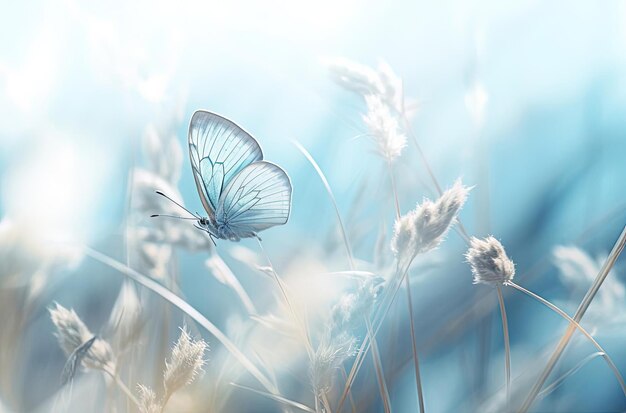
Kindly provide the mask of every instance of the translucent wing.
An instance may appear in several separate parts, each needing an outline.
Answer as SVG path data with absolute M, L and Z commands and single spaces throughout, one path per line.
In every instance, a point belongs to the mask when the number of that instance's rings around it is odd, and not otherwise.
M 195 182 L 204 207 L 210 217 L 215 215 L 221 194 L 233 177 L 244 168 L 252 163 L 263 159 L 262 151 L 256 140 L 249 134 L 230 120 L 213 113 L 205 111 L 196 111 L 193 115 L 191 120 L 188 134 L 190 157 Z
M 286 223 L 290 213 L 292 187 L 289 177 L 283 169 L 272 163 L 265 161 L 259 161 L 247 166 L 236 175 L 228 185 L 222 195 L 217 212 L 216 218 L 218 225 L 222 225 L 236 238 L 240 238 L 253 236 L 258 232 L 272 226 Z

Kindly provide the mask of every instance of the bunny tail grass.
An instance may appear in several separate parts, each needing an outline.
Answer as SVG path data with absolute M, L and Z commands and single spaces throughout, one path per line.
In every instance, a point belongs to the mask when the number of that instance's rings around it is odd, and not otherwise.
M 166 288 L 157 282 L 112 258 L 88 247 L 83 246 L 85 254 L 102 263 L 116 270 L 140 284 L 166 300 L 177 307 L 213 335 L 242 365 L 255 378 L 271 393 L 276 394 L 277 390 L 270 380 L 265 377 L 261 372 L 230 340 L 227 336 L 197 310 L 188 303 Z
M 626 245 L 626 226 L 624 226 L 620 235 L 594 281 L 578 308 L 573 318 L 577 323 L 581 320 L 592 302 L 616 261 Z M 542 388 L 571 339 L 577 327 L 571 322 L 545 367 L 535 383 L 519 411 L 521 413 L 526 413 L 533 404 Z

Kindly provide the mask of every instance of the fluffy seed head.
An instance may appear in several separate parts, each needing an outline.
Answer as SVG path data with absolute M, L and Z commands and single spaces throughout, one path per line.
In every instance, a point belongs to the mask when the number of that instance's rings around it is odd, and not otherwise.
M 376 144 L 376 148 L 379 155 L 388 161 L 392 161 L 400 156 L 406 144 L 406 136 L 400 131 L 397 119 L 392 114 L 388 105 L 384 102 L 382 97 L 378 95 L 369 95 L 365 97 L 367 108 L 367 114 L 363 116 L 363 120 L 367 127 Z
M 461 181 L 457 180 L 453 186 L 449 189 L 435 202 L 426 199 L 413 210 L 399 218 L 395 223 L 394 234 L 391 247 L 400 262 L 410 261 L 418 254 L 424 253 L 438 247 L 451 226 L 455 221 L 457 215 L 464 204 L 471 189 L 462 185 Z
M 354 62 L 344 58 L 337 58 L 330 60 L 327 64 L 331 78 L 338 84 L 346 89 L 362 95 L 375 94 L 379 94 L 383 92 L 383 85 L 377 72 L 373 69 L 365 65 Z
M 328 340 L 324 340 L 319 346 L 314 355 L 310 372 L 312 384 L 316 394 L 318 397 L 327 392 L 331 387 L 335 371 L 341 366 L 344 361 L 355 354 L 357 341 L 351 334 L 343 333 Z
M 77 315 L 73 309 L 69 310 L 57 303 L 54 308 L 49 309 L 52 321 L 55 325 L 57 330 L 56 334 L 59 344 L 68 357 L 73 354 L 76 349 L 93 338 L 94 334 L 89 330 Z M 107 342 L 97 337 L 90 346 L 88 351 L 82 358 L 82 364 L 86 367 L 96 369 L 106 369 L 110 371 L 115 371 L 115 361 L 111 347 Z
M 138 383 L 137 387 L 139 395 L 139 409 L 140 413 L 162 413 L 162 408 L 160 404 L 154 391 L 150 387 L 139 384 Z
M 492 236 L 482 239 L 472 237 L 470 247 L 466 254 L 466 259 L 470 263 L 473 276 L 473 280 L 474 284 L 483 283 L 481 284 L 500 285 L 505 284 L 513 279 L 515 272 L 515 267 L 513 261 L 509 259 L 501 243 Z
M 170 395 L 180 388 L 191 383 L 200 374 L 205 363 L 204 357 L 204 353 L 208 346 L 203 339 L 193 340 L 187 331 L 186 327 L 183 327 L 179 338 L 175 344 L 172 350 L 169 362 L 166 359 L 166 367 L 164 375 L 164 383 L 166 394 Z
M 336 305 L 332 309 L 331 315 L 330 336 L 339 336 L 345 332 L 350 333 L 362 324 L 363 316 L 368 314 L 373 305 L 380 296 L 384 287 L 384 279 L 381 277 L 372 277 L 364 280 L 355 292 L 344 294 Z

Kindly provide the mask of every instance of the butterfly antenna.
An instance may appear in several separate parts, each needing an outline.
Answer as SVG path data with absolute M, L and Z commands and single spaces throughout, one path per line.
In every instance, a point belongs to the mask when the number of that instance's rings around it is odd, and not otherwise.
M 156 193 L 166 198 L 181 208 L 187 212 L 191 215 L 195 217 L 194 219 L 200 219 L 200 216 L 196 214 L 193 213 L 186 208 L 182 205 L 173 199 L 162 192 L 160 191 L 156 191 Z
M 196 221 L 198 219 L 195 217 L 183 217 L 174 215 L 160 214 L 152 214 L 151 217 L 164 217 L 180 219 L 187 220 L 192 220 Z

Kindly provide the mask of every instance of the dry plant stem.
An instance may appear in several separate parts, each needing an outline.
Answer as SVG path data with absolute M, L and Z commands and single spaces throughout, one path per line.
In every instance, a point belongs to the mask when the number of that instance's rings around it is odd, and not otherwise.
M 330 198 L 336 213 L 340 227 L 350 267 L 353 272 L 355 269 L 354 261 L 352 252 L 339 210 L 334 195 L 326 177 L 317 163 L 309 152 L 298 142 L 294 140 L 293 143 L 303 154 L 315 169 L 322 182 L 325 187 L 326 191 Z
M 506 386 L 507 412 L 510 408 L 510 387 L 511 377 L 510 354 L 510 347 L 509 336 L 508 323 L 502 290 L 502 286 L 498 285 L 497 290 L 498 299 L 501 315 L 503 331 L 504 346 L 505 352 L 505 366 Z
M 137 399 L 123 382 L 119 379 L 118 375 L 113 372 L 112 372 L 105 368 L 101 369 L 105 374 L 109 375 L 120 389 L 124 392 L 128 399 L 128 400 L 132 401 L 139 409 L 140 404 L 138 400 Z
M 326 393 L 322 393 L 322 402 L 324 406 L 324 412 L 328 412 L 331 413 L 332 411 L 328 397 Z
M 261 240 L 257 238 L 258 243 L 261 250 L 267 261 L 279 289 L 289 310 L 294 322 L 298 327 L 302 335 L 307 351 L 309 357 L 312 358 L 314 353 L 308 333 L 307 329 L 305 327 L 303 322 L 297 314 L 286 291 L 286 287 L 277 273 L 271 261 L 262 244 Z
M 334 208 L 341 231 L 348 258 L 351 272 L 356 270 L 350 245 L 340 212 L 333 193 L 328 181 L 317 163 L 307 150 L 297 141 L 292 141 L 296 146 L 304 155 L 314 168 L 322 181 L 329 197 Z M 375 365 L 382 366 L 378 352 L 372 352 L 372 357 Z M 341 406 L 345 400 L 346 394 L 350 392 L 350 385 L 346 384 L 340 403 Z M 369 327 L 366 339 L 364 343 L 369 339 L 371 343 L 375 337 L 371 336 L 372 331 Z M 355 380 L 351 370 L 351 376 L 347 377 L 350 381 Z M 382 394 L 381 395 L 384 399 L 386 395 Z M 353 371 L 356 364 L 353 365 Z M 359 354 L 363 347 L 362 345 Z
M 422 149 L 417 140 L 417 138 L 406 115 L 404 111 L 400 114 L 406 130 L 411 138 L 428 173 L 431 180 L 436 188 L 438 196 L 440 196 L 444 193 Z M 460 219 L 457 218 L 458 224 L 458 230 L 460 234 L 467 244 L 470 242 L 470 238 L 465 228 Z
M 395 180 L 395 175 L 394 177 L 392 166 L 390 161 L 387 161 L 387 165 L 389 172 L 392 189 L 392 190 L 394 197 L 395 203 L 396 219 L 400 218 L 401 215 L 399 203 L 399 199 Z
M 404 278 L 406 288 L 409 311 L 410 333 L 411 331 L 412 345 L 414 367 L 416 382 L 418 399 L 418 403 L 420 408 L 420 413 L 425 413 L 424 400 L 419 363 L 416 342 L 415 329 L 413 317 L 413 309 L 411 293 L 410 288 L 410 281 L 408 276 Z
M 372 353 L 374 356 L 375 368 L 377 379 L 379 386 L 379 390 L 382 397 L 384 409 L 385 413 L 391 413 L 391 408 L 389 395 L 385 380 L 384 373 L 382 366 L 382 363 L 380 363 L 380 356 L 374 333 L 369 319 L 365 315 L 365 323 L 367 327 L 368 334 L 371 338 L 371 343 Z
M 543 390 L 539 393 L 538 397 L 542 399 L 546 397 L 551 393 L 557 389 L 566 379 L 570 377 L 582 368 L 586 364 L 595 358 L 600 356 L 604 356 L 604 353 L 600 352 L 595 352 L 586 357 L 578 363 L 564 374 L 549 385 Z
M 294 407 L 306 412 L 312 413 L 316 413 L 316 411 L 305 405 L 301 403 L 290 400 L 284 397 L 254 389 L 247 386 L 231 382 L 230 384 L 235 387 L 243 389 L 263 396 L 284 404 L 284 405 Z
M 626 244 L 626 225 L 622 231 L 620 236 L 614 245 L 612 250 L 593 283 L 578 308 L 573 318 L 578 323 L 579 323 L 611 270 Z M 567 329 L 538 379 L 535 383 L 519 411 L 521 413 L 525 413 L 529 410 L 568 344 L 572 336 L 576 329 L 575 325 L 570 323 Z
M 227 336 L 197 310 L 185 301 L 154 280 L 146 276 L 110 257 L 88 247 L 83 246 L 85 254 L 102 263 L 116 270 L 127 277 L 135 281 L 180 309 L 183 312 L 205 329 L 219 341 L 242 365 L 255 378 L 271 393 L 277 395 L 277 390 L 270 380 L 266 378 L 260 370 L 255 366 L 235 344 L 230 341 Z
M 348 393 L 348 394 L 351 406 L 351 409 L 352 413 L 356 413 L 356 405 L 353 397 L 351 392 Z M 341 366 L 342 378 L 344 381 L 345 383 L 347 380 L 347 373 L 344 366 Z
M 414 366 L 418 399 L 418 403 L 420 407 L 420 412 L 423 413 L 425 412 L 420 370 L 419 369 L 419 362 L 417 350 L 415 331 L 413 316 L 413 308 L 410 287 L 410 281 L 408 277 L 405 277 L 405 282 L 407 297 L 407 302 L 409 318 L 412 347 L 412 354 L 414 362 Z M 387 161 L 387 165 L 388 169 L 395 201 L 396 215 L 396 219 L 399 219 L 401 215 L 400 211 L 398 194 L 391 162 Z
M 591 334 L 586 331 L 583 327 L 558 307 L 540 296 L 524 288 L 513 282 L 509 282 L 508 285 L 531 297 L 555 312 L 572 324 L 594 345 L 614 374 L 625 396 L 626 396 L 626 383 L 612 359 L 599 343 L 595 340 Z
M 369 334 L 361 344 L 357 353 L 356 357 L 349 374 L 341 397 L 339 403 L 336 413 L 340 413 L 346 398 L 357 375 L 363 362 L 365 356 L 369 350 L 370 347 Z M 404 279 L 408 272 L 409 264 L 403 272 L 397 284 L 393 289 L 393 293 L 388 297 L 386 304 L 384 301 L 379 308 L 383 307 L 382 314 L 380 317 L 375 317 L 376 328 L 374 330 L 374 335 L 376 334 L 382 325 L 385 317 L 392 305 L 396 295 L 400 288 Z

